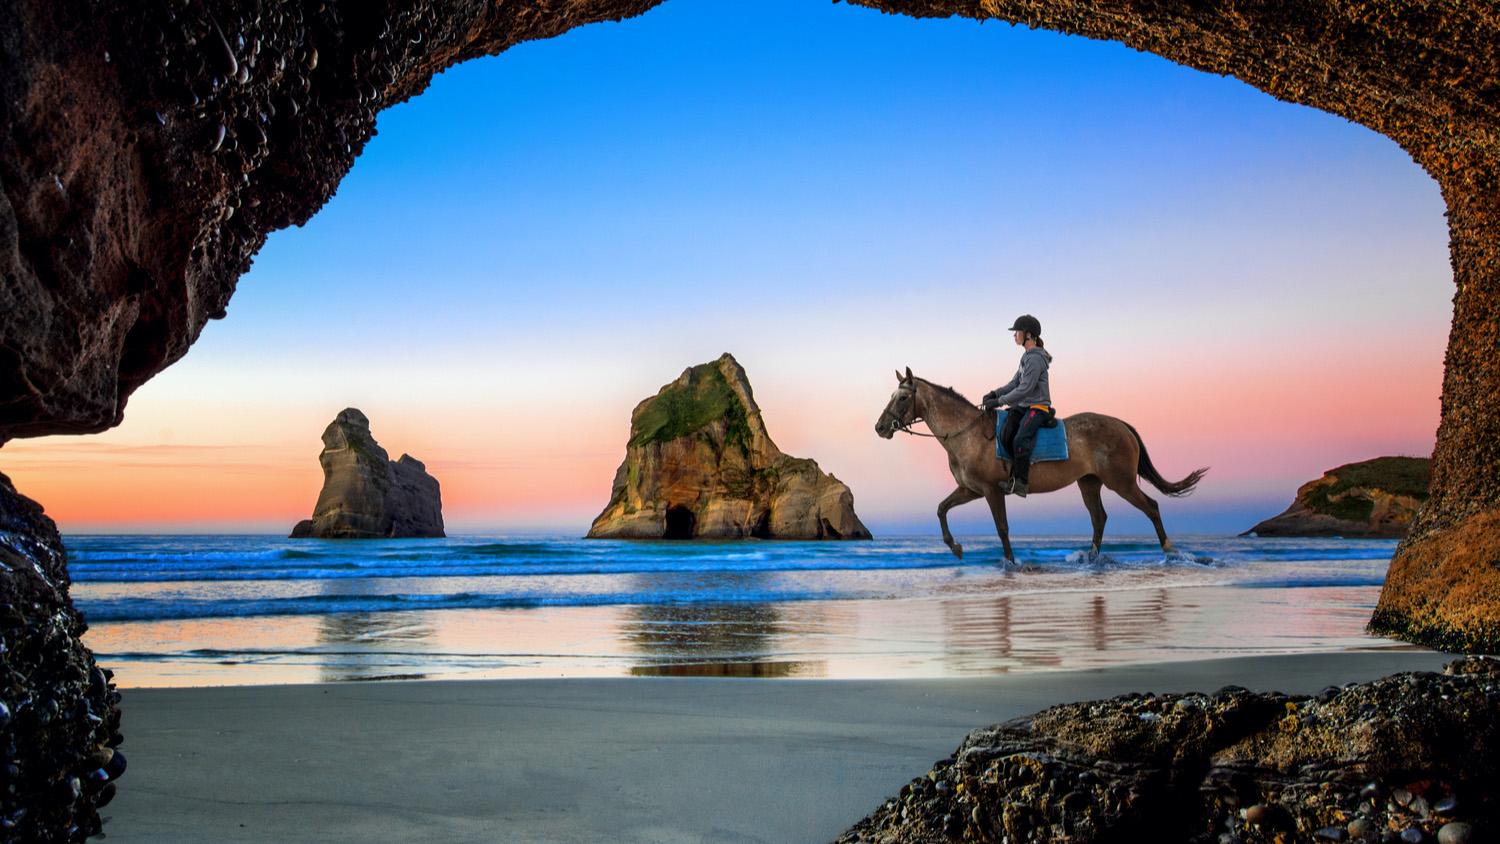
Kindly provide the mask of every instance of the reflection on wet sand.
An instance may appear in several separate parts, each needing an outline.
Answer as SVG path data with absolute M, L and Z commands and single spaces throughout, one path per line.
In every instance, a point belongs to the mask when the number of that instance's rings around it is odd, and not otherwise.
M 667 605 L 641 605 L 629 607 L 621 621 L 620 635 L 642 661 L 629 668 L 634 676 L 792 677 L 813 677 L 826 675 L 826 660 L 800 660 L 787 658 L 786 649 L 796 639 L 824 632 L 818 620 L 798 611 L 796 619 L 783 618 L 784 606 L 770 603 L 745 604 Z
M 1119 661 L 1105 652 L 1150 649 L 1172 638 L 1183 620 L 1197 609 L 1179 590 L 1158 589 L 1149 591 L 1099 594 L 1086 598 L 1075 593 L 1004 595 L 988 599 L 951 599 L 939 601 L 939 618 L 944 631 L 941 657 L 951 673 L 958 674 L 1060 669 Z
M 95 624 L 85 639 L 105 663 L 138 686 L 317 682 L 411 678 L 637 676 L 891 678 L 950 677 L 1092 668 L 1163 660 L 1392 646 L 1362 631 L 1380 587 L 1319 587 L 1294 589 L 1154 588 L 1126 591 L 996 592 L 963 581 L 949 595 L 933 598 L 446 610 L 352 613 L 313 617 L 272 616 Z
M 321 617 L 318 629 L 318 648 L 309 654 L 318 661 L 318 677 L 320 682 L 335 682 L 357 680 L 398 680 L 427 678 L 425 673 L 400 672 L 397 668 L 421 652 L 434 635 L 433 627 L 425 621 L 422 614 L 410 612 L 387 613 L 347 613 Z

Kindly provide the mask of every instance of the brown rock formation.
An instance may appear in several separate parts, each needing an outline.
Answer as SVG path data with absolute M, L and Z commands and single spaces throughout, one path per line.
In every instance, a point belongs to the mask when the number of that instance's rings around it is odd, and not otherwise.
M 822 473 L 814 461 L 784 455 L 769 438 L 743 368 L 727 353 L 715 362 L 694 366 L 633 409 L 627 454 L 616 474 L 609 503 L 591 526 L 587 538 L 659 539 L 664 538 L 870 539 L 870 534 L 854 512 L 850 489 L 831 475 Z
M 1402 538 L 1428 495 L 1431 478 L 1431 461 L 1425 458 L 1384 457 L 1338 467 L 1299 487 L 1293 503 L 1281 514 L 1261 522 L 1243 534 L 1264 537 L 1297 537 Z
M 1315 697 L 1257 693 L 1231 686 L 1212 694 L 1134 695 L 1054 707 L 1032 716 L 972 732 L 949 759 L 942 760 L 838 839 L 839 844 L 946 844 L 953 841 L 1181 842 L 1401 841 L 1475 841 L 1486 839 L 1500 822 L 1500 805 L 1492 785 L 1500 771 L 1500 662 L 1471 657 L 1448 665 L 1445 674 L 1414 672 L 1323 691 Z M 1421 830 L 1421 838 L 1400 838 L 1406 830 Z
M 347 408 L 325 429 L 322 438 L 325 447 L 318 458 L 326 477 L 311 519 L 297 523 L 290 538 L 356 539 L 444 537 L 439 482 L 425 471 L 425 465 L 406 454 L 394 462 L 372 437 L 367 417 L 357 409 Z

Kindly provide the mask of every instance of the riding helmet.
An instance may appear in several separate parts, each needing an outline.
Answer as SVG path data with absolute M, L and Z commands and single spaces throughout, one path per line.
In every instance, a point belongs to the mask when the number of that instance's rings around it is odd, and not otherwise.
M 1028 314 L 1017 317 L 1009 331 L 1024 331 L 1029 335 L 1035 337 L 1039 336 L 1041 332 L 1041 326 L 1039 320 Z

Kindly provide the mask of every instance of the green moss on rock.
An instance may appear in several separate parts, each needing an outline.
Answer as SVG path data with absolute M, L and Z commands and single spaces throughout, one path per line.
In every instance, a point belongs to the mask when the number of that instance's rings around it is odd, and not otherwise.
M 1326 477 L 1333 479 L 1333 483 L 1315 486 L 1306 496 L 1305 501 L 1308 507 L 1316 512 L 1346 521 L 1357 522 L 1369 521 L 1373 513 L 1374 502 L 1368 498 L 1355 496 L 1340 498 L 1341 494 L 1356 488 L 1379 490 L 1388 494 L 1409 497 L 1423 502 L 1428 498 L 1431 479 L 1431 461 L 1426 458 L 1402 457 L 1383 457 L 1342 466 L 1328 472 Z
M 699 431 L 720 420 L 726 424 L 725 445 L 737 445 L 746 456 L 750 451 L 751 431 L 744 406 L 716 364 L 709 363 L 693 367 L 685 385 L 674 383 L 648 402 L 634 418 L 629 443 L 630 447 L 640 447 L 654 443 L 667 442 Z

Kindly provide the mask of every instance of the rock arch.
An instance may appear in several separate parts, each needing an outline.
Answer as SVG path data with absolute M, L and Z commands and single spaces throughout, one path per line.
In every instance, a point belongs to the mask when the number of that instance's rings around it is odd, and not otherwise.
M 17 0 L 0 8 L 0 176 L 0 438 L 100 431 L 119 423 L 129 393 L 187 352 L 207 320 L 222 317 L 237 280 L 271 231 L 305 221 L 327 201 L 372 134 L 377 111 L 421 93 L 436 72 L 459 62 L 590 23 L 640 14 L 657 0 L 375 0 L 161 0 L 103 12 L 85 0 Z M 1492 528 L 1500 525 L 1500 255 L 1500 146 L 1496 137 L 1500 85 L 1500 30 L 1494 3 L 1465 0 L 1310 0 L 1166 4 L 1145 0 L 875 0 L 863 4 L 892 13 L 1002 21 L 1119 42 L 1207 72 L 1234 76 L 1273 96 L 1340 115 L 1394 139 L 1438 182 L 1447 205 L 1456 290 L 1431 501 L 1397 555 L 1375 622 L 1378 628 L 1421 641 L 1494 649 L 1500 642 L 1500 618 L 1491 571 L 1500 551 Z
M 305 222 L 327 201 L 373 132 L 376 112 L 423 92 L 434 73 L 459 62 L 590 23 L 640 14 L 659 0 L 161 0 L 100 5 L 88 0 L 9 0 L 0 4 L 0 439 L 101 431 L 119 423 L 130 392 L 187 352 L 207 320 L 222 317 L 237 282 L 270 231 Z M 1372 626 L 1410 639 L 1457 649 L 1500 650 L 1500 253 L 1500 21 L 1491 0 L 1203 0 L 871 0 L 863 5 L 910 16 L 1004 21 L 1121 43 L 1203 71 L 1233 76 L 1275 97 L 1337 114 L 1392 138 L 1438 181 L 1448 209 L 1455 292 L 1431 500 L 1397 553 Z M 87 708 L 102 720 L 73 734 L 36 727 L 33 713 L 7 717 L 0 730 L 35 751 L 20 792 L 53 795 L 29 814 L 24 838 L 59 841 L 97 828 L 100 792 L 42 790 L 119 742 L 111 685 L 78 640 L 83 625 L 69 602 L 62 546 L 49 520 L 0 475 L 0 602 L 10 616 L 0 633 L 8 653 L 37 653 L 26 664 L 27 695 Z

